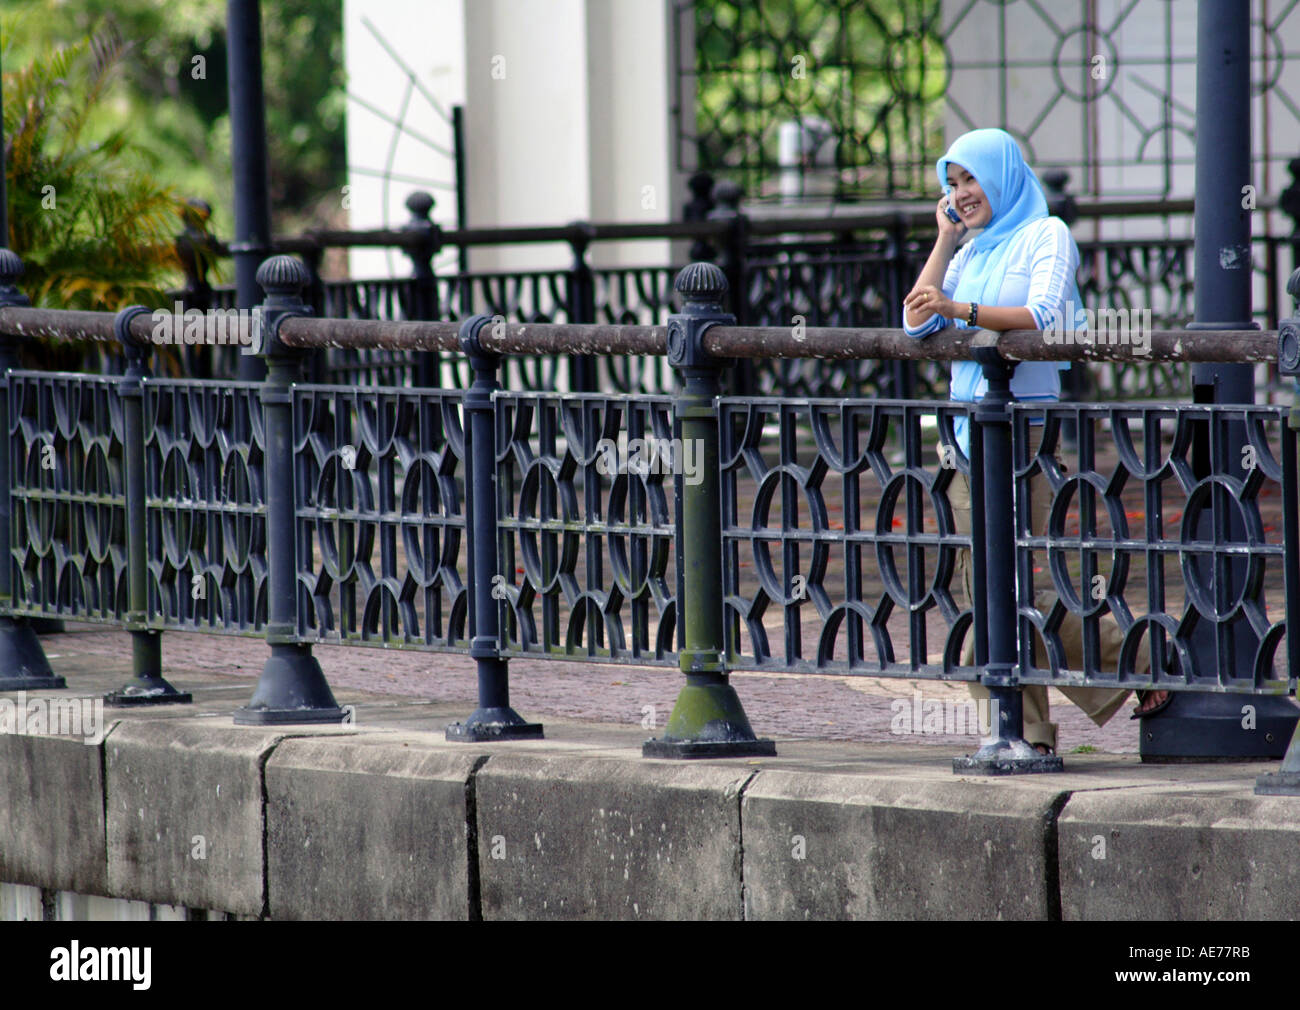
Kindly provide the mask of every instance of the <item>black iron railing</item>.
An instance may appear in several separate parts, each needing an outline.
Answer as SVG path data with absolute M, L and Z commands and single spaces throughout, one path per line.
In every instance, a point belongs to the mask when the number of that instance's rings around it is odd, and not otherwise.
M 342 719 L 310 647 L 317 642 L 467 653 L 479 663 L 480 710 L 448 731 L 453 740 L 539 735 L 509 707 L 508 658 L 521 655 L 680 667 L 686 678 L 675 712 L 647 755 L 771 753 L 750 727 L 726 673 L 742 668 L 983 682 L 1001 706 L 993 741 L 962 768 L 989 771 L 1060 767 L 1032 753 L 1021 738 L 1020 685 L 1099 686 L 1253 695 L 1257 704 L 1296 691 L 1296 638 L 1286 634 L 1298 587 L 1296 414 L 1275 406 L 1013 404 L 1009 376 L 1019 360 L 1276 362 L 1279 332 L 1153 330 L 1140 342 L 1069 345 L 1034 331 L 955 331 L 917 342 L 895 328 L 743 327 L 723 311 L 726 275 L 712 263 L 691 264 L 675 281 L 685 307 L 664 325 L 511 324 L 481 313 L 460 323 L 315 319 L 302 299 L 311 276 L 291 257 L 268 259 L 258 277 L 269 297 L 254 317 L 254 348 L 269 364 L 262 384 L 150 378 L 146 368 L 154 321 L 138 307 L 113 316 L 23 309 L 15 255 L 0 252 L 0 351 L 32 338 L 120 340 L 131 365 L 122 378 L 7 371 L 2 388 L 10 430 L 0 471 L 9 564 L 0 569 L 0 632 L 16 661 L 2 688 L 56 686 L 26 620 L 54 616 L 121 625 L 134 636 L 137 678 L 114 698 L 121 704 L 175 699 L 161 672 L 158 634 L 175 629 L 264 635 L 272 653 L 241 723 Z M 733 360 L 979 360 L 991 387 L 980 405 L 933 401 L 722 396 L 720 377 Z M 513 392 L 498 384 L 505 354 L 663 356 L 681 379 L 675 396 Z M 304 384 L 302 366 L 311 352 L 354 348 L 468 358 L 473 381 L 461 390 Z M 1287 374 L 1300 373 L 1300 320 L 1287 320 L 1280 334 Z M 1282 741 L 1243 737 L 1241 753 L 1278 756 Z M 961 529 L 954 494 L 970 486 L 972 521 Z M 1292 745 L 1280 783 L 1294 786 L 1300 749 Z M 1038 494 L 1050 501 L 1046 528 L 1032 519 Z M 1112 660 L 1097 644 L 1106 633 L 1122 640 Z M 969 549 L 970 600 L 957 574 Z M 1082 644 L 1076 655 L 1063 644 L 1067 623 Z M 1065 420 L 1075 429 L 1073 448 L 1061 440 Z M 970 424 L 969 454 L 955 432 Z
M 693 239 L 692 258 L 714 259 L 726 270 L 738 321 L 749 325 L 872 327 L 897 326 L 903 298 L 917 278 L 932 244 L 933 208 L 904 203 L 886 211 L 759 217 L 741 211 L 739 187 L 700 176 L 686 221 L 661 224 L 574 224 L 558 227 L 444 230 L 430 219 L 433 197 L 417 191 L 408 201 L 413 220 L 403 229 L 371 231 L 318 231 L 274 242 L 277 251 L 302 253 L 311 277 L 305 301 L 319 317 L 382 320 L 453 320 L 484 312 L 508 322 L 664 325 L 671 310 L 671 283 L 678 266 L 594 267 L 588 262 L 592 244 L 641 239 Z M 1085 305 L 1095 310 L 1150 311 L 1153 327 L 1176 328 L 1194 317 L 1193 239 L 1168 237 L 1163 237 L 1081 238 L 1079 284 Z M 748 396 L 943 396 L 946 377 L 933 362 L 850 361 L 832 367 L 817 359 L 746 360 L 724 378 L 729 390 Z M 505 384 L 511 389 L 671 394 L 675 377 L 660 357 L 602 355 L 592 358 L 513 356 L 505 362 Z M 320 351 L 309 358 L 307 372 L 312 381 L 463 386 L 470 377 L 460 357 L 416 358 L 405 352 L 356 347 Z M 1070 399 L 1158 400 L 1191 387 L 1185 362 L 1134 370 L 1095 360 L 1078 364 L 1065 388 Z M 1052 211 L 1087 231 L 1108 232 L 1115 223 L 1147 219 L 1180 222 L 1192 209 L 1192 201 L 1077 200 L 1065 190 L 1069 176 L 1059 171 L 1044 174 Z M 434 273 L 434 257 L 445 248 L 467 249 L 500 244 L 565 243 L 572 263 L 563 269 Z M 1296 237 L 1262 233 L 1254 238 L 1252 264 L 1261 292 L 1254 315 L 1262 327 L 1276 330 L 1286 299 L 1283 281 L 1295 265 Z M 367 246 L 401 249 L 413 266 L 409 278 L 322 280 L 318 268 L 327 249 Z M 172 293 L 182 304 L 202 309 L 235 307 L 235 289 L 208 286 L 199 255 L 182 256 L 188 266 L 186 289 Z M 235 374 L 232 351 L 182 347 L 177 373 L 211 377 Z M 1260 212 L 1294 204 L 1295 183 L 1278 199 L 1260 198 Z M 208 243 L 212 256 L 229 252 L 221 243 Z M 1274 380 L 1266 388 L 1271 397 L 1285 389 Z M 178 241 L 187 248 L 201 240 L 189 234 Z

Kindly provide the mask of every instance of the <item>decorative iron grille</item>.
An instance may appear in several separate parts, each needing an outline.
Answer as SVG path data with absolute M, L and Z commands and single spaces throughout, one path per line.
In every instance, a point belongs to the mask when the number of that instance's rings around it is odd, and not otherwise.
M 459 394 L 366 387 L 294 386 L 295 450 L 301 634 L 305 640 L 444 650 L 462 650 L 468 642 L 464 497 L 464 441 Z
M 79 620 L 116 623 L 124 620 L 127 609 L 127 565 L 123 414 L 117 378 L 15 371 L 10 373 L 9 426 L 11 470 L 13 613 L 35 616 L 74 616 Z
M 779 134 L 784 122 L 799 124 L 814 135 L 826 123 L 826 140 L 785 168 L 796 175 L 800 194 L 820 170 L 836 198 L 931 196 L 937 192 L 932 166 L 951 138 L 973 128 L 998 126 L 1018 137 L 1037 171 L 1058 167 L 1072 172 L 1074 192 L 1089 195 L 1165 195 L 1189 191 L 1194 154 L 1196 11 L 1195 1 L 1071 0 L 678 0 L 675 13 L 678 61 L 675 115 L 680 169 L 709 171 L 741 183 L 752 199 L 776 195 L 780 187 Z M 1283 168 L 1300 144 L 1299 14 L 1295 0 L 1250 0 L 1255 113 L 1256 185 L 1268 193 L 1284 179 Z
M 263 413 L 258 383 L 152 380 L 144 382 L 145 515 L 149 572 L 148 588 L 150 624 L 159 628 L 256 634 L 264 630 L 267 610 L 266 516 Z
M 494 394 L 498 432 L 496 481 L 501 544 L 502 654 L 597 658 L 610 662 L 673 665 L 676 660 L 676 560 L 679 550 L 675 518 L 677 506 L 672 456 L 658 455 L 665 447 L 674 452 L 672 403 L 667 397 L 503 394 Z M 704 459 L 688 460 L 703 467 Z
M 952 425 L 968 406 L 943 402 L 792 400 L 723 398 L 719 403 L 724 597 L 727 614 L 728 664 L 734 668 L 777 668 L 788 671 L 862 673 L 880 676 L 945 676 L 973 680 L 978 670 L 961 667 L 961 652 L 971 628 L 971 611 L 958 605 L 953 588 L 957 552 L 971 547 L 971 536 L 958 533 L 947 491 L 958 474 L 969 474 L 969 463 L 957 448 Z
M 1287 426 L 1286 407 L 1063 405 L 1014 407 L 1020 646 L 1024 681 L 1138 688 L 1195 685 L 1205 690 L 1285 693 L 1294 683 L 1295 671 L 1286 671 L 1284 468 L 1296 455 L 1295 432 Z M 1052 497 L 1046 529 L 1029 528 L 1031 479 L 1043 474 Z M 1081 626 L 1082 669 L 1072 676 L 1061 638 L 1065 620 Z M 1114 620 L 1123 644 L 1107 662 L 1102 662 L 1102 622 Z M 1065 420 L 1077 431 L 1074 448 L 1067 451 L 1060 434 Z M 1030 418 L 1046 416 L 1046 426 L 1030 427 Z

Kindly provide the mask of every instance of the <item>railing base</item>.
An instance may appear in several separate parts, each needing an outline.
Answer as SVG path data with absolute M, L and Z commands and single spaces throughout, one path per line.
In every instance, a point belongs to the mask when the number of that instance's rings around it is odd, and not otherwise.
M 1061 756 L 1040 754 L 1024 740 L 997 740 L 980 748 L 975 754 L 953 759 L 953 774 L 997 776 L 1023 774 L 1056 773 L 1065 771 Z
M 65 678 L 54 674 L 45 655 L 35 632 L 25 620 L 4 616 L 0 621 L 0 691 L 58 690 L 66 688 Z
M 457 722 L 447 726 L 445 730 L 445 739 L 450 742 L 479 742 L 499 740 L 539 740 L 544 738 L 542 723 L 528 723 L 510 707 L 476 709 L 464 723 Z
M 269 708 L 259 709 L 246 708 L 235 711 L 233 718 L 235 725 L 282 725 L 305 724 L 341 724 L 347 719 L 347 712 L 340 708 L 330 709 L 277 709 Z
M 1176 692 L 1167 709 L 1150 718 L 1140 720 L 1139 754 L 1143 763 L 1237 762 L 1251 760 L 1277 760 L 1283 758 L 1300 718 L 1300 710 L 1285 696 L 1263 695 L 1251 696 Z M 1246 705 L 1253 709 L 1249 714 L 1243 710 Z
M 1257 777 L 1254 793 L 1257 795 L 1275 795 L 1300 796 L 1300 772 L 1283 772 L 1265 773 Z
M 676 758 L 776 756 L 775 742 L 769 739 L 758 739 L 751 726 L 736 691 L 722 673 L 687 673 L 687 683 L 680 691 L 662 737 L 646 741 L 642 749 L 642 757 Z
M 271 645 L 272 656 L 267 659 L 253 697 L 246 707 L 236 710 L 232 718 L 236 725 L 266 725 L 343 723 L 349 714 L 337 705 L 319 663 L 310 652 L 310 647 L 301 645 Z
M 772 757 L 777 755 L 774 741 L 767 739 L 728 741 L 700 741 L 659 738 L 645 741 L 642 748 L 642 758 L 692 759 L 699 758 Z
M 52 675 L 48 677 L 20 677 L 0 678 L 0 692 L 44 690 L 61 690 L 67 687 L 65 678 L 58 675 Z
M 194 700 L 190 692 L 181 692 L 164 679 L 139 677 L 116 691 L 105 694 L 103 699 L 105 706 L 115 708 L 148 706 L 166 704 L 189 704 Z

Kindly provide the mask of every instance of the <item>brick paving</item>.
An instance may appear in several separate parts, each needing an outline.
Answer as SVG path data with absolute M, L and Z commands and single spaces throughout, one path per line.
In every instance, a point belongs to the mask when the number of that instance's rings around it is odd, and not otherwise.
M 964 685 L 932 681 L 797 674 L 736 672 L 731 676 L 757 734 L 777 739 L 909 743 L 944 746 L 957 753 L 978 744 L 976 735 L 913 734 L 903 737 L 891 733 L 892 701 L 901 698 L 912 704 L 914 690 L 921 690 L 923 700 L 964 701 L 968 696 Z M 525 717 L 542 721 L 551 716 L 605 724 L 639 725 L 649 715 L 645 706 L 653 706 L 657 728 L 663 727 L 683 680 L 676 670 L 547 660 L 511 661 L 511 704 Z M 467 657 L 361 647 L 317 646 L 314 651 L 332 687 L 462 705 L 466 715 L 474 707 L 476 688 L 474 665 Z M 266 645 L 258 639 L 176 632 L 163 636 L 164 672 L 177 687 L 185 688 L 187 670 L 247 681 L 250 692 L 267 654 Z M 1053 714 L 1060 727 L 1061 753 L 1086 744 L 1106 753 L 1137 753 L 1137 723 L 1129 720 L 1127 707 L 1104 728 L 1094 727 L 1066 698 L 1052 691 Z M 41 639 L 57 673 L 62 661 L 78 666 L 96 657 L 127 671 L 132 649 L 126 632 L 69 623 L 68 632 Z M 246 700 L 238 695 L 230 704 L 232 711 Z M 69 688 L 76 690 L 76 677 L 69 676 Z

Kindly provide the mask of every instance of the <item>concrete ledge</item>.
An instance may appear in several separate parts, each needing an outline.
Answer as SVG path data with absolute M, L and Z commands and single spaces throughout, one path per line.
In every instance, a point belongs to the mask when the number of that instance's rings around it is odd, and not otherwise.
M 1043 839 L 1061 795 L 1040 789 L 1015 790 L 980 781 L 904 781 L 850 775 L 764 770 L 746 790 L 743 803 L 746 919 L 1047 919 L 1055 900 L 1055 879 Z
M 105 742 L 107 809 L 108 893 L 114 896 L 256 915 L 263 911 L 263 765 L 270 751 L 287 733 L 191 719 L 169 719 L 124 721 Z
M 727 766 L 511 753 L 493 755 L 476 777 L 479 870 L 483 919 L 741 919 L 740 791 L 754 771 L 743 764 Z
M 467 784 L 482 756 L 465 750 L 434 750 L 427 739 L 402 740 L 385 736 L 354 739 L 300 739 L 283 741 L 266 764 L 267 814 L 267 871 L 270 916 L 275 919 L 466 919 L 470 914 Z
M 102 893 L 108 888 L 105 829 L 105 797 L 102 742 L 90 745 L 75 737 L 0 734 L 0 880 L 56 889 Z
M 776 759 L 686 762 L 642 760 L 644 733 L 636 724 L 614 725 L 547 718 L 548 740 L 462 746 L 441 740 L 441 730 L 466 712 L 461 704 L 353 693 L 338 700 L 359 705 L 355 727 L 236 727 L 229 718 L 250 685 L 196 673 L 194 708 L 124 712 L 99 748 L 56 736 L 0 736 L 0 885 L 0 917 L 86 919 L 143 916 L 142 900 L 150 918 L 367 917 L 608 919 L 927 918 L 1295 918 L 1300 905 L 1296 860 L 1300 799 L 1252 795 L 1262 764 L 1142 765 L 1132 755 L 1067 754 L 1066 773 L 1005 780 L 965 779 L 951 774 L 952 749 L 915 744 L 784 741 Z M 80 676 L 91 695 L 120 686 L 127 668 L 94 658 Z M 1093 857 L 1098 835 L 1105 841 L 1105 856 Z
M 1059 818 L 1058 833 L 1062 913 L 1064 919 L 1191 920 L 1295 919 L 1300 916 L 1300 804 L 1294 797 L 1254 797 L 1248 784 L 1214 789 L 1183 787 L 1172 790 L 1130 789 L 1120 793 L 1104 791 L 1072 795 Z

